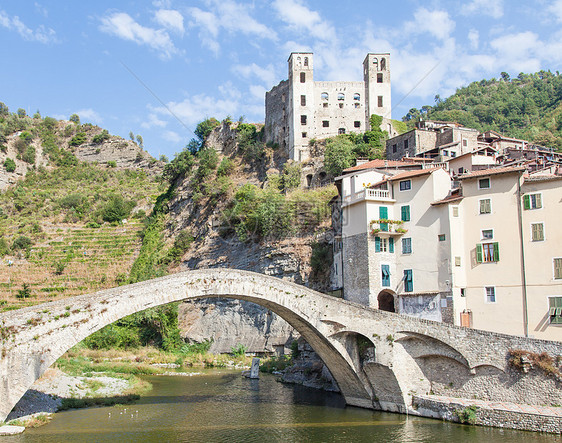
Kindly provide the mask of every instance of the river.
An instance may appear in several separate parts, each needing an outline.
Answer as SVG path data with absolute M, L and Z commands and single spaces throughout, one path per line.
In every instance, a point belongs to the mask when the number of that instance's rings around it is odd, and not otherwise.
M 297 386 L 281 384 L 272 375 L 262 375 L 258 381 L 240 377 L 240 371 L 218 370 L 207 370 L 195 376 L 154 376 L 146 378 L 153 384 L 154 389 L 135 404 L 127 406 L 73 410 L 57 413 L 49 424 L 35 429 L 29 429 L 21 435 L 3 438 L 2 442 L 174 442 L 405 442 L 449 442 L 524 443 L 562 441 L 560 436 L 454 424 L 442 421 L 347 407 L 340 395 Z

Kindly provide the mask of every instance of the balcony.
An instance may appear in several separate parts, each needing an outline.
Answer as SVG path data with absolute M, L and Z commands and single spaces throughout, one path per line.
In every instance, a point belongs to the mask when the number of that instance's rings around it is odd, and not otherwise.
M 394 202 L 390 195 L 390 191 L 381 189 L 370 189 L 366 188 L 354 194 L 344 196 L 342 202 L 342 206 L 347 206 L 364 200 L 371 201 L 375 201 Z
M 403 221 L 399 220 L 393 220 L 381 219 L 379 220 L 372 220 L 370 223 L 370 231 L 372 235 L 381 236 L 399 236 L 404 235 L 408 230 L 403 228 Z

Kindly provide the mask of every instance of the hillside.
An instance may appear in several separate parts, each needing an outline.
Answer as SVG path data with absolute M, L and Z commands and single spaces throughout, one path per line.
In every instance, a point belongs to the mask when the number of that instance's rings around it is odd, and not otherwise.
M 491 129 L 512 137 L 528 140 L 537 144 L 562 151 L 562 75 L 541 71 L 533 74 L 521 74 L 516 78 L 510 79 L 508 73 L 502 73 L 501 79 L 482 80 L 458 89 L 453 95 L 443 100 L 437 96 L 435 106 L 423 106 L 421 110 L 413 109 L 403 118 L 411 127 L 420 117 L 426 120 L 452 121 L 483 131 Z
M 136 144 L 111 135 L 97 126 L 39 117 L 34 118 L 10 113 L 5 110 L 0 117 L 0 183 L 7 188 L 0 196 L 0 308 L 5 310 L 42 302 L 61 297 L 85 293 L 116 286 L 127 278 L 132 264 L 140 249 L 143 220 L 152 207 L 162 188 L 157 176 L 161 170 L 161 163 L 156 161 Z M 8 159 L 16 166 L 12 168 Z

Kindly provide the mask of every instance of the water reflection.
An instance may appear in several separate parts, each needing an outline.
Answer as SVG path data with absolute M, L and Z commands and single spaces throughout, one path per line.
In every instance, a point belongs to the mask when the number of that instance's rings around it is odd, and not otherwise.
M 154 387 L 153 391 L 136 404 L 123 408 L 104 408 L 69 411 L 56 414 L 52 422 L 44 427 L 29 430 L 19 436 L 5 438 L 7 442 L 146 442 L 269 442 L 458 442 L 532 442 L 561 441 L 559 436 L 488 428 L 465 426 L 433 420 L 394 414 L 381 413 L 357 408 L 346 407 L 341 395 L 278 383 L 272 376 L 264 376 L 259 380 L 244 379 L 238 372 L 214 370 L 200 376 L 186 377 L 148 377 Z

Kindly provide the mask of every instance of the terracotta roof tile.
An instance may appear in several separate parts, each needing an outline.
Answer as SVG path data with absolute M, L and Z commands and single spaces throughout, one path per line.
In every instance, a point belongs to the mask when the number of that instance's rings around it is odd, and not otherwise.
M 372 160 L 363 164 L 348 168 L 343 170 L 344 173 L 347 172 L 357 171 L 366 169 L 392 167 L 392 168 L 405 166 L 406 167 L 415 165 L 415 163 L 408 161 L 395 161 L 391 160 L 375 159 L 377 160 Z
M 527 169 L 523 167 L 501 167 L 499 168 L 493 168 L 482 170 L 472 172 L 469 174 L 462 175 L 458 177 L 459 180 L 463 180 L 485 176 L 503 174 L 507 173 L 522 172 Z
M 412 177 L 424 175 L 429 174 L 437 170 L 441 169 L 443 168 L 437 167 L 436 168 L 420 169 L 421 170 L 405 171 L 403 172 L 388 178 L 389 182 L 390 181 L 400 180 Z

